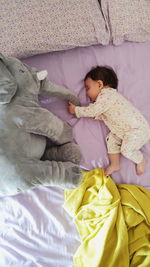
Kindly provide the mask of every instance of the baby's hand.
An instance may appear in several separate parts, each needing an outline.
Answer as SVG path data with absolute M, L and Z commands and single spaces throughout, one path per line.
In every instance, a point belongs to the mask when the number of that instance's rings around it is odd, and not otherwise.
M 75 105 L 70 102 L 69 103 L 68 108 L 68 112 L 73 115 L 75 114 L 75 109 L 76 105 Z

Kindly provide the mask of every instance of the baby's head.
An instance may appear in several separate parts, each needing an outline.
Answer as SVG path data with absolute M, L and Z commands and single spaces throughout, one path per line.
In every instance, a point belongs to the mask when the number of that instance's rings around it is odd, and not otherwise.
M 93 68 L 86 74 L 86 75 L 84 79 L 85 86 L 87 90 L 87 94 L 92 101 L 95 101 L 98 95 L 103 88 L 111 87 L 112 88 L 117 89 L 118 83 L 118 79 L 116 74 L 112 68 L 107 66 L 98 66 Z

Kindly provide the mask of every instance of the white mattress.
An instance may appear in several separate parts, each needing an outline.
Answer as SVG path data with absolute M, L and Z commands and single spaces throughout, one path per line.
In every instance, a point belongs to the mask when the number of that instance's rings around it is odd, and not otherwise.
M 0 198 L 0 212 L 1 216 L 0 225 L 0 267 L 6 267 L 10 266 L 17 267 L 73 267 L 72 257 L 80 243 L 78 235 L 74 224 L 67 213 L 64 210 L 62 206 L 64 201 L 63 192 L 62 190 L 56 188 L 42 187 L 42 186 L 37 189 L 29 190 L 25 193 L 21 193 L 12 197 L 6 197 Z

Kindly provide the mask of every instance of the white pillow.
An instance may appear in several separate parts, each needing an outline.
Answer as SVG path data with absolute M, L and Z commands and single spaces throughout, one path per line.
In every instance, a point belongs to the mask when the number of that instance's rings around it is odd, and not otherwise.
M 100 6 L 97 0 L 35 0 L 29 1 L 19 0 L 0 0 L 0 10 L 1 14 L 0 29 L 0 51 L 8 56 L 25 57 L 36 54 L 43 53 L 50 51 L 63 50 L 81 46 L 88 46 L 94 44 L 101 44 L 105 45 L 109 43 L 109 35 L 106 29 L 104 19 L 101 13 Z
M 111 35 L 110 39 L 114 45 L 119 45 L 125 41 L 125 40 L 130 41 L 141 42 L 150 40 L 150 0 L 101 0 L 101 5 L 105 20 L 110 30 L 110 35 Z

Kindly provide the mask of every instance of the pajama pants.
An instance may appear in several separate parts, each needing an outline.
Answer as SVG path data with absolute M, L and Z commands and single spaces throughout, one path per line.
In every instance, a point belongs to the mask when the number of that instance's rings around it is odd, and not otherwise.
M 106 140 L 108 152 L 109 154 L 113 154 L 120 153 L 124 156 L 132 161 L 137 164 L 141 162 L 143 158 L 143 155 L 139 149 L 150 140 L 150 130 L 149 128 L 143 129 L 144 128 L 140 129 L 134 129 L 125 133 L 123 137 L 124 138 L 120 138 L 116 135 L 111 132 L 107 135 Z

